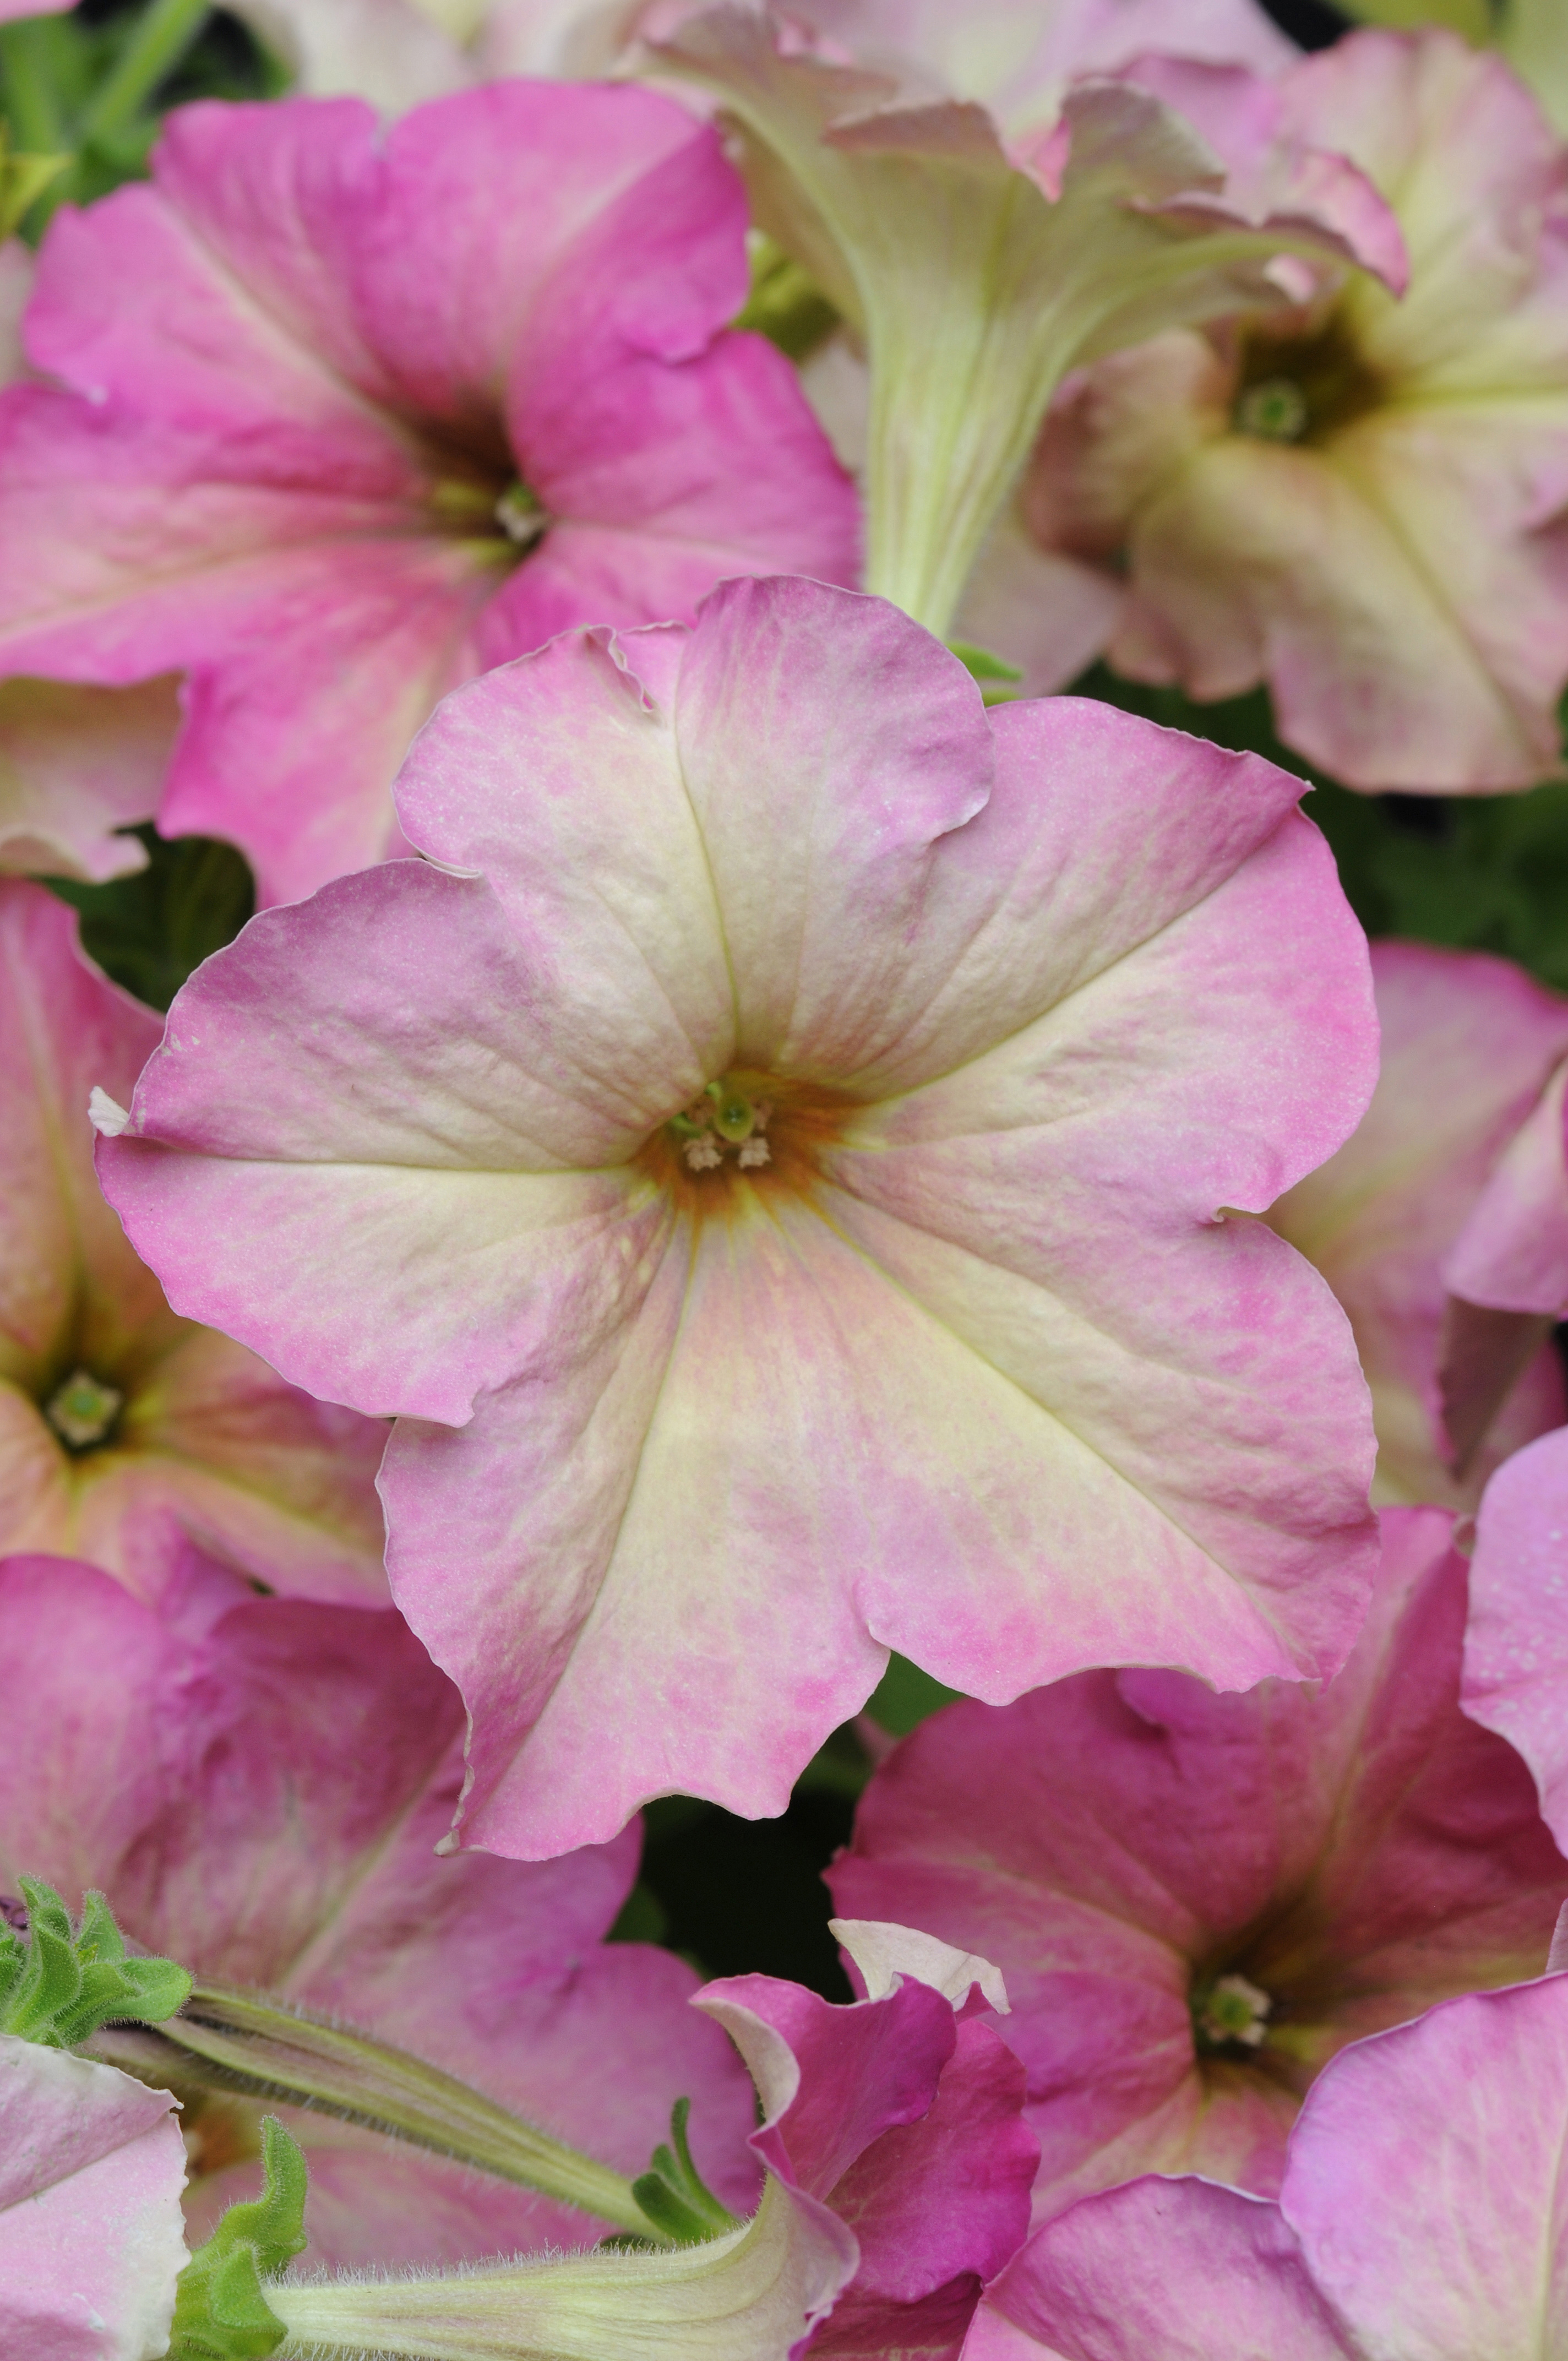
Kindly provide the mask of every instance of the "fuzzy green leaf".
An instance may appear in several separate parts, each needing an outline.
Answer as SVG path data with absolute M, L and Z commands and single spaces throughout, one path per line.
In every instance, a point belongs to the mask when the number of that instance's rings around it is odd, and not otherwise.
M 59 1894 L 42 1882 L 23 1876 L 18 1883 L 28 1912 L 29 1932 L 25 1943 L 9 1927 L 0 1930 L 0 2032 L 59 2048 L 75 2047 L 110 2022 L 159 2023 L 178 2011 L 191 1993 L 191 1977 L 172 1960 L 126 1957 L 124 1940 L 103 1894 L 89 1892 L 76 1928 Z

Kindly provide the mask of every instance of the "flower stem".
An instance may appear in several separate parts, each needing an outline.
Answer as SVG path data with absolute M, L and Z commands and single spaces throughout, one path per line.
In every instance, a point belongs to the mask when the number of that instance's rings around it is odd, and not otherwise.
M 153 2032 L 118 2026 L 96 2037 L 93 2053 L 149 2081 L 203 2085 L 278 2102 L 302 2103 L 446 2156 L 475 2169 L 563 2201 L 662 2247 L 673 2242 L 640 2207 L 629 2180 L 491 2102 L 467 2085 L 411 2054 L 245 1989 L 197 1982 L 184 2010 Z
M 210 0 L 151 0 L 115 67 L 94 95 L 80 125 L 82 143 L 85 147 L 126 126 L 198 37 L 210 12 Z
M 4 104 L 16 148 L 29 154 L 56 154 L 70 145 L 47 54 L 52 27 L 42 19 L 14 22 L 0 27 L 0 68 L 3 71 Z

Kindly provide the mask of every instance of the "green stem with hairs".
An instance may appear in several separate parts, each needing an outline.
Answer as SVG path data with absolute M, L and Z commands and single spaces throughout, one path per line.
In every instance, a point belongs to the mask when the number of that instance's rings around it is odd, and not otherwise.
M 569 2147 L 421 2059 L 245 1988 L 196 1982 L 183 2011 L 153 2031 L 126 2026 L 106 2027 L 92 2043 L 93 2054 L 160 2085 L 194 2084 L 274 2102 L 302 2103 L 451 2158 L 465 2165 L 569 2203 L 657 2246 L 674 2241 L 643 2212 L 627 2178 Z

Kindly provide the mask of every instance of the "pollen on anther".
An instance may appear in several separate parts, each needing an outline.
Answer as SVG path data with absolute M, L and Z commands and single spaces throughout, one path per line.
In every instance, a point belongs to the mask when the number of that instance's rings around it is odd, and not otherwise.
M 738 1152 L 738 1165 L 743 1169 L 752 1169 L 768 1165 L 772 1159 L 766 1140 L 754 1135 L 740 1146 Z
M 683 1143 L 683 1153 L 691 1170 L 703 1170 L 717 1168 L 722 1161 L 722 1152 L 715 1140 L 705 1136 L 688 1139 Z

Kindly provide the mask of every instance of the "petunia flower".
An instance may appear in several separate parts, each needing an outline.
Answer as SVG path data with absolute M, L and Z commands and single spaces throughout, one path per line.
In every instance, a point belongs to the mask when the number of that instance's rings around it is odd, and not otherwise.
M 1400 285 L 1405 256 L 1394 219 L 1360 172 L 1339 157 L 1286 143 L 1266 172 L 1245 172 L 1231 186 L 1212 148 L 1155 96 L 1119 82 L 1085 80 L 1061 94 L 1061 59 L 1039 79 L 1035 102 L 1046 111 L 1013 135 L 973 102 L 931 94 L 929 76 L 846 62 L 842 45 L 754 10 L 727 5 L 687 19 L 650 50 L 655 65 L 705 88 L 746 134 L 748 175 L 760 219 L 820 283 L 865 347 L 870 365 L 867 585 L 946 633 L 981 546 L 1028 454 L 1053 392 L 1073 368 L 1171 325 L 1279 302 L 1326 269 L 1363 264 Z
M 0 2035 L 0 2348 L 17 2361 L 152 2361 L 168 2351 L 176 2279 L 187 2260 L 180 2202 L 186 2158 L 172 2099 L 107 2066 L 9 2035 Z
M 1371 1435 L 1347 1327 L 1321 1279 L 1250 1217 L 1345 1137 L 1369 1093 L 1375 1044 L 1364 942 L 1285 774 L 1085 701 L 986 708 L 963 665 L 890 605 L 798 580 L 723 586 L 691 629 L 572 635 L 449 698 L 419 738 L 397 790 L 400 826 L 429 860 L 386 866 L 258 920 L 188 984 L 128 1108 L 101 1107 L 103 1184 L 178 1303 L 247 1340 L 320 1396 L 399 1419 L 382 1476 L 395 1596 L 474 1715 L 465 1840 L 532 1857 L 609 1835 L 642 1799 L 671 1787 L 768 1815 L 825 1736 L 864 1701 L 895 1647 L 957 1687 L 998 1702 L 1091 1663 L 1177 1662 L 1225 1686 L 1332 1670 L 1354 1636 L 1376 1542 L 1365 1504 Z
M 26 1549 L 87 1557 L 150 1596 L 184 1574 L 192 1548 L 232 1570 L 233 1580 L 376 1606 L 386 1602 L 381 1521 L 372 1485 L 386 1435 L 381 1427 L 297 1391 L 247 1349 L 176 1316 L 103 1200 L 93 1171 L 89 1092 L 128 1087 L 160 1037 L 159 1018 L 107 982 L 79 951 L 74 914 L 38 885 L 0 880 L 0 1554 Z
M 184 671 L 186 714 L 159 815 L 162 830 L 226 837 L 250 858 L 263 901 L 288 898 L 382 857 L 396 841 L 388 786 L 411 738 L 445 688 L 578 622 L 638 622 L 686 612 L 719 576 L 782 567 L 847 579 L 856 567 L 857 504 L 781 353 L 723 327 L 746 297 L 745 199 L 714 133 L 668 99 L 633 88 L 506 82 L 423 107 L 382 135 L 370 110 L 352 100 L 192 105 L 168 119 L 149 186 L 125 189 L 50 225 L 25 329 L 31 361 L 60 382 L 15 386 L 0 401 L 0 661 L 8 670 L 104 684 Z
M 1568 1838 L 1568 1624 L 1564 1609 L 1568 1552 L 1568 1429 L 1561 1426 L 1517 1453 L 1491 1477 L 1478 1511 L 1464 1660 L 1464 1709 L 1477 1721 L 1506 1737 L 1528 1763 L 1540 1792 L 1543 1815 L 1561 1842 Z
M 1538 1982 L 1450 2000 L 1418 2021 L 1354 2047 L 1314 2086 L 1294 2132 L 1278 2202 L 1265 2202 L 1202 2180 L 1149 2179 L 1088 2199 L 1036 2233 L 989 2295 L 963 2352 L 970 2361 L 1543 2361 L 1562 2351 L 1568 2316 L 1560 2202 L 1568 2132 L 1568 1982 L 1556 1973 Z
M 147 853 L 134 836 L 115 832 L 149 817 L 156 807 L 179 717 L 174 682 L 161 678 L 122 690 L 89 689 L 15 678 L 0 684 L 0 872 L 46 873 L 99 881 L 142 868 Z M 0 386 L 24 374 L 20 323 L 32 291 L 35 259 L 19 239 L 0 241 Z
M 412 2051 L 620 2170 L 641 2172 L 680 2096 L 691 2098 L 696 2156 L 721 2199 L 749 2205 L 757 2181 L 742 2144 L 751 2120 L 746 2084 L 721 2038 L 685 2006 L 699 1979 L 667 1951 L 603 1939 L 637 1874 L 639 1832 L 543 1867 L 436 1855 L 462 1780 L 462 1706 L 395 1614 L 259 1599 L 177 1629 L 93 1569 L 60 1560 L 12 1558 L 0 1565 L 0 1889 L 24 1872 L 45 1877 L 71 1901 L 88 1886 L 104 1893 L 124 1933 L 209 1980 L 261 1988 Z M 532 2245 L 588 2246 L 609 2226 L 542 2196 L 317 2113 L 281 2109 L 311 2165 L 309 2234 L 317 2262 L 447 2264 Z M 204 2237 L 225 2205 L 258 2186 L 260 2107 L 247 2099 L 183 2088 L 192 2240 Z
M 267 2300 L 296 2346 L 322 2356 L 381 2347 L 475 2357 L 592 2353 L 596 2361 L 794 2361 L 794 2356 L 916 2356 L 955 2361 L 983 2283 L 1015 2252 L 1025 2232 L 1036 2144 L 1020 2118 L 1023 2077 L 1015 2060 L 990 2026 L 965 2020 L 989 1999 L 1006 2003 L 992 1969 L 889 1927 L 840 1929 L 874 1966 L 876 1990 L 845 2007 L 769 1976 L 745 1976 L 706 1986 L 695 2004 L 730 2032 L 754 2079 L 761 2123 L 750 2144 L 768 2174 L 762 2205 L 751 2223 L 677 2255 L 491 2266 L 455 2279 L 408 2279 L 371 2285 L 273 2282 Z
M 1382 1072 L 1369 1109 L 1346 1146 L 1270 1209 L 1269 1222 L 1322 1270 L 1349 1314 L 1372 1393 L 1380 1451 L 1374 1499 L 1472 1509 L 1491 1469 L 1527 1441 L 1568 1418 L 1562 1368 L 1539 1321 L 1508 1317 L 1468 1320 L 1456 1334 L 1454 1257 L 1544 1100 L 1559 1089 L 1568 1049 L 1568 1004 L 1506 961 L 1409 943 L 1376 942 L 1370 951 L 1382 1037 Z M 1458 1345 L 1468 1347 L 1464 1367 L 1453 1357 Z
M 1529 786 L 1559 762 L 1558 701 L 1568 669 L 1568 161 L 1532 95 L 1501 62 L 1440 29 L 1408 35 L 1363 30 L 1290 68 L 1270 89 L 1295 137 L 1342 148 L 1390 199 L 1410 252 L 1410 284 L 1401 302 L 1363 273 L 1279 318 L 1178 329 L 1098 364 L 1064 398 L 1038 449 L 1022 502 L 1036 542 L 1058 553 L 1124 565 L 1129 591 L 1108 649 L 1113 665 L 1137 679 L 1179 683 L 1197 698 L 1231 697 L 1266 680 L 1284 740 L 1354 787 L 1468 791 Z M 1190 111 L 1193 78 L 1154 77 L 1162 94 Z
M 827 1873 L 839 1910 L 905 1921 L 996 1960 L 1014 2004 L 1002 2032 L 1028 2070 L 1028 2118 L 1043 2144 L 1036 2213 L 1056 2213 L 1086 2191 L 1149 2171 L 1198 2173 L 1269 2194 L 1277 2188 L 1290 2125 L 1312 2079 L 1342 2046 L 1458 1993 L 1540 1972 L 1568 1879 L 1519 1756 L 1459 1709 L 1466 1576 L 1442 1511 L 1392 1510 L 1383 1518 L 1385 1552 L 1370 1616 L 1343 1672 L 1321 1690 L 1268 1681 L 1245 1697 L 1222 1697 L 1179 1674 L 1093 1672 L 1041 1690 L 1002 1711 L 962 1701 L 928 1719 L 881 1764 L 859 1806 L 852 1846 Z

